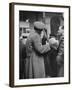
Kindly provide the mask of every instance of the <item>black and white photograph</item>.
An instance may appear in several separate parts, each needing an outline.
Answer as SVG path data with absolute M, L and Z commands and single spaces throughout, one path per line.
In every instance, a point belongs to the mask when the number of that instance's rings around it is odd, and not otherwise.
M 19 30 L 19 65 L 20 63 L 19 67 L 20 71 L 19 74 L 20 79 L 26 79 L 35 78 L 39 78 L 56 77 L 64 77 L 64 22 L 63 13 L 59 13 L 45 12 L 24 11 L 20 11 L 19 14 L 19 27 L 20 25 Z
M 12 3 L 11 9 L 9 9 L 13 12 L 9 15 L 13 15 L 13 19 L 11 16 L 12 23 L 10 24 L 12 28 L 13 32 L 11 36 L 11 39 L 13 43 L 11 46 L 14 50 L 11 49 L 11 51 L 13 55 L 11 55 L 12 58 L 10 62 L 10 67 L 12 71 L 10 73 L 10 82 L 12 81 L 15 83 L 10 83 L 10 86 L 29 85 L 46 85 L 63 83 L 69 83 L 70 77 L 69 72 L 70 74 L 69 57 L 69 19 L 69 6 L 54 6 L 44 5 L 24 4 L 20 5 L 16 3 Z M 13 63 L 13 67 L 12 65 L 11 63 Z M 12 24 L 14 25 L 11 25 Z M 12 57 L 13 56 L 15 57 Z

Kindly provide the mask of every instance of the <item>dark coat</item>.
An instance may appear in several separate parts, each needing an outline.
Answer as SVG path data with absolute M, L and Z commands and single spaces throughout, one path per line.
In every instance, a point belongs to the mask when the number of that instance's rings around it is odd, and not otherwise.
M 43 54 L 49 51 L 50 49 L 49 44 L 45 45 L 42 45 L 41 43 L 41 39 L 39 34 L 35 32 L 34 32 L 32 33 L 31 33 L 27 39 L 26 46 L 27 57 L 26 60 L 26 78 L 44 78 L 45 77 L 45 73 L 44 60 Z
M 45 70 L 46 77 L 51 76 L 51 71 L 52 73 L 50 62 L 49 56 L 49 52 L 45 53 L 44 53 L 43 57 L 44 55 L 44 58 Z M 42 39 L 42 45 L 45 45 L 47 40 L 47 37 L 44 36 Z
M 19 67 L 20 65 L 19 72 L 19 77 L 20 79 L 24 79 L 25 77 L 25 63 L 26 59 L 25 61 L 26 57 L 26 46 L 24 45 L 22 40 L 19 40 Z
M 50 73 L 51 77 L 57 77 L 57 64 L 56 57 L 58 52 L 59 51 L 51 47 L 51 49 L 48 53 L 50 61 L 51 72 Z M 53 35 L 51 35 L 50 38 L 54 37 L 55 38 L 57 37 Z

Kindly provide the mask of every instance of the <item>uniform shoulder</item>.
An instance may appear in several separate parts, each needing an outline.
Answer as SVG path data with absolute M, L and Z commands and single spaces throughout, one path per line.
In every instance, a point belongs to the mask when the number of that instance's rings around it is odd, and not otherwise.
M 34 40 L 35 37 L 35 39 L 39 37 L 39 35 L 35 32 L 34 31 L 31 35 L 31 36 Z
M 34 32 L 30 33 L 30 34 L 27 38 L 28 41 L 30 41 L 38 38 L 39 36 L 37 33 Z

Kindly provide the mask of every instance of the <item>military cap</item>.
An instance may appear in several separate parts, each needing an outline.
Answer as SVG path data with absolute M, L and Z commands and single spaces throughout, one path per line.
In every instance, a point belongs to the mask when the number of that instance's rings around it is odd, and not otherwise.
M 43 30 L 45 27 L 44 23 L 40 21 L 36 21 L 35 23 L 34 21 L 34 28 L 36 29 Z

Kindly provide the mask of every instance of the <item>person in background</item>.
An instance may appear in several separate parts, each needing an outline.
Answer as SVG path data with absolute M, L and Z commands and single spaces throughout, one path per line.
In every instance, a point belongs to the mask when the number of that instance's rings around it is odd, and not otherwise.
M 37 21 L 35 22 L 34 23 L 34 31 L 30 33 L 30 34 L 27 39 L 26 44 L 26 51 L 27 55 L 25 69 L 26 67 L 26 78 L 45 78 L 45 72 L 44 59 L 43 54 L 48 52 L 50 50 L 50 46 L 49 43 L 47 43 L 44 45 L 42 45 L 41 33 L 43 30 L 45 26 L 43 22 Z
M 19 39 L 19 79 L 24 79 L 25 77 L 25 67 L 26 55 L 26 49 L 25 40 L 23 39 L 25 39 L 23 35 L 22 37 L 22 33 Z
M 58 53 L 56 58 L 58 66 L 58 75 L 59 77 L 63 77 L 64 75 L 64 26 L 60 26 L 58 32 L 57 36 L 59 41 Z

